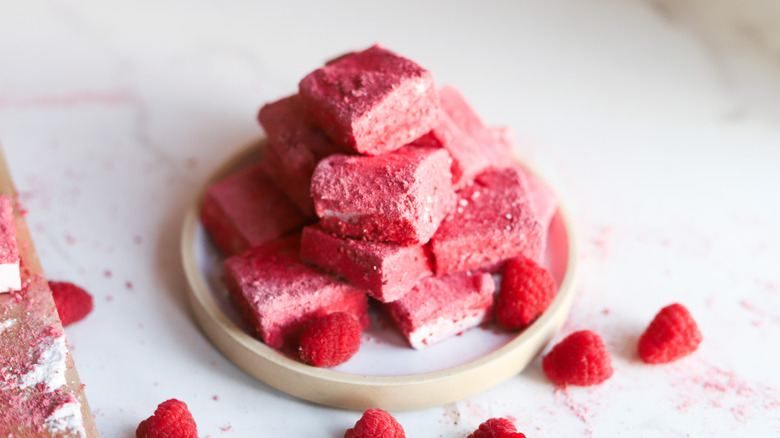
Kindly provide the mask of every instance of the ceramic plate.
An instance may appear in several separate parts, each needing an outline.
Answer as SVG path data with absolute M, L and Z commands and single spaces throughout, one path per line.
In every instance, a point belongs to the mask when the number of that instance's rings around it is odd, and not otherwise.
M 422 350 L 414 350 L 382 315 L 374 314 L 371 328 L 364 332 L 359 352 L 347 362 L 334 368 L 325 369 L 308 366 L 267 346 L 255 337 L 234 308 L 222 280 L 222 267 L 224 258 L 210 240 L 199 219 L 201 201 L 206 188 L 237 169 L 260 159 L 265 142 L 260 141 L 239 152 L 234 158 L 223 164 L 203 186 L 197 199 L 187 214 L 182 233 L 182 254 L 185 271 L 190 288 L 189 297 L 197 321 L 210 340 L 232 361 L 251 375 L 271 386 L 297 397 L 331 406 L 359 410 L 375 407 L 391 410 L 415 409 L 453 402 L 484 391 L 521 372 L 563 325 L 572 302 L 576 256 L 575 241 L 570 221 L 560 204 L 548 231 L 548 241 L 545 265 L 552 273 L 560 289 L 550 308 L 533 324 L 521 333 L 508 333 L 493 325 L 476 328 Z

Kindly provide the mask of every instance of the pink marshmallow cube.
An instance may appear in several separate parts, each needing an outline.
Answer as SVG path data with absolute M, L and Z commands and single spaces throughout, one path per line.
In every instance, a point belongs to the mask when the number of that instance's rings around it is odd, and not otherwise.
M 504 260 L 521 254 L 540 263 L 543 253 L 543 230 L 538 221 L 528 196 L 525 183 L 515 169 L 488 170 L 476 178 L 473 184 L 458 192 L 458 200 L 455 208 L 442 223 L 438 231 L 431 240 L 431 248 L 435 261 L 435 271 L 437 275 L 443 275 L 448 273 L 475 269 L 492 270 L 499 268 Z
M 301 245 L 301 260 L 314 264 L 327 271 L 335 273 L 346 279 L 353 285 L 367 289 L 369 294 L 381 302 L 390 302 L 400 298 L 407 292 L 421 279 L 432 275 L 431 262 L 429 255 L 424 247 L 416 244 L 404 245 L 364 241 L 338 237 L 324 232 L 318 225 L 304 227 Z
M 311 176 L 317 163 L 323 158 L 339 151 L 338 147 L 326 137 L 322 131 L 306 122 L 304 118 L 299 96 L 294 95 L 263 106 L 259 112 L 258 119 L 266 133 L 268 140 L 268 146 L 264 152 L 263 169 L 270 180 L 307 216 L 315 217 L 313 204 L 310 194 Z
M 321 161 L 313 173 L 311 190 L 317 215 L 321 218 L 320 224 L 324 230 L 342 237 L 349 237 L 373 241 L 406 244 L 427 242 L 435 232 L 441 222 L 454 205 L 455 199 L 451 183 L 451 160 L 448 153 L 442 149 L 413 147 L 409 146 L 393 153 L 373 157 L 333 155 Z
M 350 150 L 367 155 L 378 155 L 394 151 L 426 133 L 433 127 L 439 116 L 439 101 L 432 74 L 414 62 L 376 45 L 366 50 L 347 54 L 333 60 L 321 68 L 304 77 L 299 84 L 299 93 L 313 123 L 319 127 L 336 143 Z
M 201 221 L 216 245 L 227 256 L 242 252 L 250 248 L 264 243 L 294 231 L 307 223 L 307 218 L 272 184 L 268 181 L 259 165 L 254 165 L 211 186 L 206 192 L 201 213 Z
M 262 341 L 273 348 L 289 350 L 296 349 L 299 336 L 308 322 L 316 318 L 338 311 L 352 313 L 365 329 L 371 324 L 367 311 L 367 295 L 363 289 L 350 285 L 334 276 L 302 263 L 299 259 L 300 236 L 296 235 L 254 248 L 242 254 L 228 258 L 225 263 L 225 278 L 227 287 L 243 317 L 256 331 Z
M 17 244 L 15 219 L 12 199 L 6 195 L 0 195 L 0 293 L 22 290 L 21 289 L 20 258 Z
M 512 131 L 503 129 L 499 132 L 486 126 L 458 89 L 451 85 L 445 85 L 439 90 L 442 112 L 439 121 L 427 135 L 418 140 L 416 144 L 427 146 L 436 146 L 445 148 L 453 158 L 452 172 L 454 188 L 458 190 L 466 186 L 479 174 L 491 168 L 504 168 L 510 166 L 514 162 L 511 151 Z
M 413 348 L 420 349 L 450 337 L 470 328 L 477 326 L 491 318 L 495 285 L 492 275 L 485 273 L 462 272 L 442 277 L 437 276 L 424 279 L 400 299 L 384 305 L 388 314 Z

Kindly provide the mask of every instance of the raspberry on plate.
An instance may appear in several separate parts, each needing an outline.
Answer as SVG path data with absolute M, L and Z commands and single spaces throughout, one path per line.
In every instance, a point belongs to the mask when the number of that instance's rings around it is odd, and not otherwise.
M 159 404 L 153 415 L 140 423 L 136 431 L 136 438 L 197 438 L 197 427 L 195 422 L 185 403 L 176 399 L 170 399 Z
M 639 357 L 646 363 L 651 364 L 668 363 L 677 360 L 690 354 L 695 351 L 702 340 L 702 334 L 687 308 L 680 304 L 676 303 L 663 308 L 656 316 L 639 339 L 638 348 Z
M 532 260 L 522 256 L 507 261 L 504 267 L 503 276 L 500 290 L 497 298 L 496 313 L 497 320 L 500 325 L 511 330 L 517 330 L 525 328 L 540 316 L 550 305 L 556 294 L 556 288 L 555 281 L 549 272 Z
M 405 433 L 402 427 L 392 415 L 385 411 L 380 409 L 369 409 L 363 413 L 361 419 L 356 422 L 354 428 L 348 429 L 345 433 L 344 438 L 405 438 Z
M 613 373 L 610 356 L 603 341 L 599 335 L 591 331 L 583 330 L 571 334 L 553 348 L 543 360 L 543 369 L 548 378 L 558 385 L 570 385 L 589 386 L 599 384 L 611 377 Z
M 480 425 L 478 429 L 471 433 L 467 438 L 526 438 L 523 433 L 517 432 L 516 428 L 512 422 L 505 418 L 491 418 Z
M 93 310 L 93 299 L 91 295 L 83 289 L 69 282 L 49 281 L 49 285 L 52 291 L 52 295 L 63 326 L 82 320 Z
M 318 367 L 332 367 L 340 364 L 348 360 L 358 351 L 360 345 L 361 325 L 354 316 L 345 312 L 334 312 L 320 318 L 316 319 L 309 323 L 302 333 L 300 338 L 299 355 L 303 362 Z

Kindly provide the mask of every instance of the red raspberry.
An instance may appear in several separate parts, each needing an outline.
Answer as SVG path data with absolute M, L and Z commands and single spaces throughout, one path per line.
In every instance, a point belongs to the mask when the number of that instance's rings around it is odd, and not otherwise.
M 517 431 L 515 426 L 510 420 L 503 418 L 491 418 L 480 425 L 478 429 L 469 435 L 468 438 L 526 438 L 524 434 Z
M 663 308 L 656 316 L 639 339 L 638 348 L 639 357 L 646 363 L 651 364 L 669 363 L 686 356 L 695 351 L 702 340 L 702 335 L 688 310 L 683 305 L 675 303 Z
M 136 431 L 136 438 L 198 438 L 196 424 L 185 403 L 175 399 L 170 399 L 159 404 L 153 415 L 140 423 Z
M 315 319 L 306 327 L 301 335 L 299 343 L 299 357 L 307 364 L 320 367 L 332 367 L 347 361 L 358 351 L 360 344 L 361 327 L 358 321 L 352 314 L 344 312 L 334 312 L 323 317 Z
M 405 433 L 402 426 L 386 411 L 379 409 L 369 409 L 363 413 L 361 419 L 356 422 L 354 428 L 348 429 L 345 433 L 344 438 L 405 438 Z
M 50 281 L 49 285 L 52 291 L 54 301 L 63 326 L 79 321 L 86 317 L 93 310 L 93 299 L 91 295 L 83 289 L 71 283 L 67 282 Z
M 588 386 L 601 383 L 613 375 L 610 356 L 600 336 L 592 331 L 585 330 L 573 333 L 554 347 L 543 360 L 543 369 L 548 378 L 553 382 L 559 385 L 573 385 Z
M 497 321 L 502 326 L 511 330 L 518 330 L 526 327 L 539 317 L 550 305 L 556 294 L 556 288 L 555 281 L 550 273 L 532 260 L 524 257 L 520 257 L 509 260 L 505 264 L 501 286 L 497 299 L 496 312 Z

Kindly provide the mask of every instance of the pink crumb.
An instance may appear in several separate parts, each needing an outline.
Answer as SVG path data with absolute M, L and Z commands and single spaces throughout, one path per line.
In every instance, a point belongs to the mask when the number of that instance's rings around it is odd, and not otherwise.
M 127 290 L 132 290 L 134 287 L 133 283 L 130 281 L 126 281 L 125 285 Z
M 756 417 L 766 417 L 766 412 L 777 410 L 780 406 L 780 393 L 773 387 L 757 383 L 748 382 L 732 371 L 728 371 L 708 364 L 702 364 L 689 369 L 680 380 L 679 375 L 681 371 L 680 366 L 666 372 L 670 375 L 678 379 L 671 384 L 680 391 L 678 396 L 682 399 L 677 408 L 682 411 L 698 403 L 706 403 L 713 408 L 722 409 L 731 413 L 735 421 L 745 423 Z M 759 414 L 759 410 L 765 413 Z
M 65 239 L 68 244 L 72 245 L 76 243 L 76 238 L 69 234 L 66 234 Z
M 143 241 L 143 240 L 142 236 L 138 235 L 136 235 L 133 237 L 133 241 L 136 245 L 140 245 Z
M 228 432 L 233 430 L 233 426 L 230 424 L 226 425 L 228 426 L 224 426 L 220 427 L 220 430 L 223 432 Z
M 108 269 L 104 270 L 104 277 L 107 278 L 111 278 L 113 275 L 112 271 Z
M 215 395 L 211 398 L 215 401 L 219 401 L 220 399 L 221 398 L 217 395 Z

